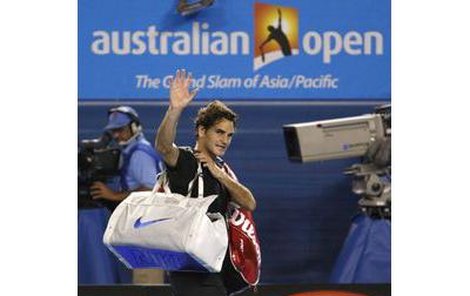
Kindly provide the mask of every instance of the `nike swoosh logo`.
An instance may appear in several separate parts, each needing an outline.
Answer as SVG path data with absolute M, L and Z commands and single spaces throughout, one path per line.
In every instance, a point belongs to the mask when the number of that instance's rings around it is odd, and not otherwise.
M 173 219 L 174 218 L 164 218 L 153 220 L 142 222 L 141 221 L 142 217 L 141 217 L 137 219 L 134 224 L 134 228 L 136 229 L 148 226 L 149 225 L 165 221 Z

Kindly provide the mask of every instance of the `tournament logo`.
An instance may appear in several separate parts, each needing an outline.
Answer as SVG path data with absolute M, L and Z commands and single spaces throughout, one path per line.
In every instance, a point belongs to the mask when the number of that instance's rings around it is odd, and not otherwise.
M 299 25 L 298 12 L 295 8 L 259 3 L 255 3 L 254 6 L 254 69 L 255 71 L 271 63 L 286 57 L 299 54 L 299 42 L 298 37 Z

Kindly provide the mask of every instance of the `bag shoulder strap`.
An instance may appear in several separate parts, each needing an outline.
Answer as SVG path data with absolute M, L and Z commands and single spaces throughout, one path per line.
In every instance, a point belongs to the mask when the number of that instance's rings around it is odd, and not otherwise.
M 186 197 L 190 197 L 195 184 L 196 178 L 198 181 L 198 193 L 197 198 L 204 198 L 204 185 L 202 169 L 201 163 L 196 159 L 197 163 L 197 169 L 194 178 L 189 182 Z M 152 191 L 154 193 L 161 192 L 162 188 L 165 193 L 172 193 L 169 187 L 169 180 L 167 176 L 167 171 L 166 169 L 156 176 L 157 181 Z M 193 149 L 190 147 L 178 147 L 189 152 L 193 153 Z
M 198 161 L 197 163 L 198 165 L 195 176 L 188 185 L 187 197 L 190 197 L 195 184 L 196 178 L 198 181 L 198 193 L 197 198 L 203 198 L 204 194 L 204 185 L 202 169 L 201 163 Z

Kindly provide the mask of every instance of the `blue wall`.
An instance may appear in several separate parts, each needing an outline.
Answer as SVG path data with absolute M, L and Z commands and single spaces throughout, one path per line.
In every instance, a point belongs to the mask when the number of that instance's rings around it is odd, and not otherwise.
M 240 126 L 225 158 L 237 174 L 240 180 L 253 191 L 258 203 L 255 217 L 260 238 L 263 258 L 261 283 L 327 283 L 336 258 L 339 253 L 350 226 L 351 218 L 356 211 L 357 197 L 351 193 L 351 180 L 341 172 L 346 168 L 360 159 L 335 160 L 317 163 L 300 164 L 288 162 L 282 130 L 282 124 L 352 116 L 372 112 L 374 106 L 386 102 L 308 102 L 281 104 L 261 102 L 257 103 L 239 104 L 235 102 L 227 102 L 240 116 Z M 107 108 L 121 103 L 116 101 L 107 103 L 91 102 L 80 102 L 78 107 L 79 123 L 79 139 L 94 138 L 100 135 L 106 122 Z M 166 107 L 164 103 L 134 102 L 130 105 L 137 110 L 143 123 L 146 137 L 152 142 L 155 136 L 155 127 L 163 117 Z M 190 106 L 184 113 L 178 127 L 177 145 L 193 145 L 193 128 L 192 121 L 199 106 Z

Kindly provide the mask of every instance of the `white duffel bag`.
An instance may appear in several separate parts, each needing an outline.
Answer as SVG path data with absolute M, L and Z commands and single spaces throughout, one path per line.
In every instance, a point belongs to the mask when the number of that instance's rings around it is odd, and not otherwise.
M 155 268 L 173 271 L 220 272 L 228 246 L 228 238 L 227 229 L 224 218 L 220 213 L 207 213 L 208 208 L 218 195 L 203 197 L 203 183 L 201 166 L 199 164 L 196 176 L 188 187 L 188 197 L 170 192 L 165 171 L 160 175 L 153 191 L 131 193 L 114 211 L 109 220 L 103 239 L 104 244 L 129 268 Z M 192 185 L 198 179 L 198 198 L 190 198 Z M 158 192 L 163 188 L 164 192 Z

